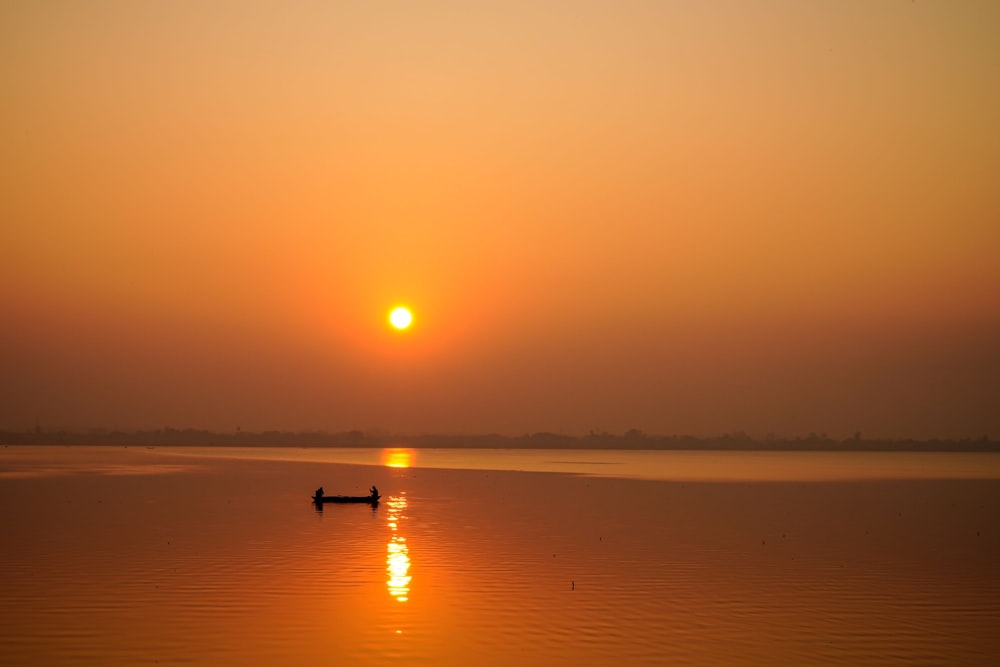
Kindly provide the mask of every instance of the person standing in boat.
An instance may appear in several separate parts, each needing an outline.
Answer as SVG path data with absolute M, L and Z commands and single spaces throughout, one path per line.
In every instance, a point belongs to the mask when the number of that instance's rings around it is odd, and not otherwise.
M 374 499 L 379 497 L 379 493 L 377 487 L 373 485 L 371 488 L 371 495 Z
M 323 487 L 321 486 L 315 491 L 315 495 L 314 497 L 318 499 L 323 497 L 324 493 Z

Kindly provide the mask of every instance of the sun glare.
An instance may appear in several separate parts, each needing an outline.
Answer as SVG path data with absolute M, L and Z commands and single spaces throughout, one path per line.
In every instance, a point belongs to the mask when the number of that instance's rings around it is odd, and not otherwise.
M 404 307 L 398 307 L 391 311 L 389 318 L 390 323 L 395 329 L 400 330 L 407 329 L 411 324 L 413 319 L 411 311 Z
M 408 468 L 412 466 L 415 458 L 415 454 L 414 450 L 406 448 L 390 448 L 381 450 L 381 459 L 382 465 L 392 468 Z

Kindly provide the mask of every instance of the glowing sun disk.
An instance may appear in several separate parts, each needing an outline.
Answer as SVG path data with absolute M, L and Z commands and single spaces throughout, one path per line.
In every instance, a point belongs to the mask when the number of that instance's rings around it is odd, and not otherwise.
M 413 319 L 411 311 L 404 307 L 397 307 L 390 312 L 389 319 L 391 325 L 395 328 L 401 330 L 408 328 L 411 324 Z

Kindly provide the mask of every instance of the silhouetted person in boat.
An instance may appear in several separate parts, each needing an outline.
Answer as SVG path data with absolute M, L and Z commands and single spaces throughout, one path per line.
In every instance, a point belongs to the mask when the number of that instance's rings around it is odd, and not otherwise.
M 324 492 L 323 487 L 319 487 L 315 492 L 315 493 L 314 497 L 318 499 L 322 498 L 324 494 Z
M 377 487 L 373 485 L 371 488 L 371 495 L 374 499 L 379 497 L 379 493 Z

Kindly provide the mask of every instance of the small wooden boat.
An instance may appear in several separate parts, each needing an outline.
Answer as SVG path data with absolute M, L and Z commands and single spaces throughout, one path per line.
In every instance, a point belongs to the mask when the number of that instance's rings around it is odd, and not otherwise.
M 329 503 L 360 503 L 374 505 L 378 505 L 381 495 L 355 496 L 334 495 L 332 496 L 314 496 L 311 498 L 314 503 L 318 505 Z

